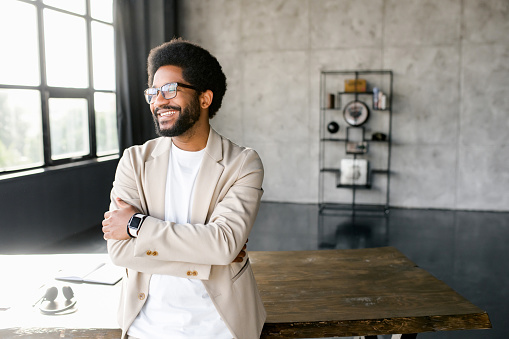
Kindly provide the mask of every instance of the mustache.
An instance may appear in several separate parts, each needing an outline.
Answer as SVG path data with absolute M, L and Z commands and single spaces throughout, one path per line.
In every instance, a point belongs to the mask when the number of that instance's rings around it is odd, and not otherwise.
M 154 108 L 154 115 L 158 116 L 157 115 L 159 114 L 160 110 L 174 110 L 179 112 L 181 111 L 181 107 L 180 106 L 168 105 L 165 105 L 161 106 Z

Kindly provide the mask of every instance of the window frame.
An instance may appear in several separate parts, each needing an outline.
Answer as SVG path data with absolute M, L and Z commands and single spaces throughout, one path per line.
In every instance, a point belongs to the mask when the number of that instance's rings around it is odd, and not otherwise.
M 0 89 L 24 89 L 37 90 L 40 92 L 42 120 L 43 165 L 36 165 L 13 169 L 0 171 L 0 175 L 26 171 L 33 172 L 34 169 L 45 169 L 64 164 L 74 163 L 96 159 L 99 160 L 113 157 L 118 158 L 119 153 L 119 149 L 115 152 L 97 156 L 97 149 L 96 121 L 94 93 L 112 93 L 118 96 L 118 89 L 107 90 L 103 89 L 94 89 L 94 78 L 92 40 L 92 23 L 95 22 L 108 25 L 113 28 L 113 38 L 116 42 L 117 28 L 115 18 L 116 2 L 113 0 L 113 21 L 109 22 L 91 17 L 91 7 L 90 0 L 84 0 L 86 4 L 86 9 L 85 14 L 79 14 L 45 4 L 40 0 L 16 0 L 16 1 L 30 4 L 36 7 L 37 18 L 40 82 L 39 86 L 20 85 L 0 84 Z M 71 15 L 85 19 L 86 25 L 86 36 L 88 75 L 88 87 L 84 88 L 77 88 L 48 86 L 47 82 L 44 25 L 44 9 L 54 10 L 67 15 Z M 88 104 L 88 129 L 89 153 L 81 156 L 58 159 L 52 159 L 51 154 L 51 137 L 49 113 L 49 98 L 82 98 L 87 100 Z M 115 72 L 115 83 L 116 85 L 118 76 Z M 117 52 L 114 45 L 114 59 Z M 118 111 L 118 97 L 116 101 L 117 113 Z

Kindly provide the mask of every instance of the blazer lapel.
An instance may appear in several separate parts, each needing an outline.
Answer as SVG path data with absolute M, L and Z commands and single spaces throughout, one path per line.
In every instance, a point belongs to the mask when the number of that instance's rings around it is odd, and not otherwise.
M 191 214 L 191 223 L 205 223 L 207 220 L 208 213 L 211 206 L 213 196 L 217 183 L 223 172 L 224 168 L 219 162 L 223 159 L 222 141 L 220 135 L 211 128 L 210 131 L 201 166 L 197 176 L 195 184 Z
M 148 191 L 144 192 L 147 202 L 147 214 L 162 220 L 165 220 L 165 194 L 168 168 L 171 143 L 171 138 L 160 138 L 160 141 L 152 152 L 151 157 L 147 161 L 145 165 L 146 167 L 144 181 Z

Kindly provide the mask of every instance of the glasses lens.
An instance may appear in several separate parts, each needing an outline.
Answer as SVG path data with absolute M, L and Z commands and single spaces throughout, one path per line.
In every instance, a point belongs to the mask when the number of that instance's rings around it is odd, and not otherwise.
M 155 100 L 156 96 L 157 98 L 158 89 L 154 88 L 149 88 L 145 90 L 144 93 L 147 103 L 153 103 L 151 102 Z
M 165 85 L 164 85 L 161 87 L 161 91 L 165 99 L 171 99 L 175 97 L 176 96 L 176 92 L 177 84 L 175 83 L 170 83 Z
M 147 103 L 149 104 L 153 103 L 156 99 L 159 91 L 161 91 L 162 94 L 165 99 L 171 99 L 175 97 L 176 95 L 177 83 L 168 83 L 170 84 L 166 84 L 159 88 L 149 88 L 144 91 L 144 93 Z

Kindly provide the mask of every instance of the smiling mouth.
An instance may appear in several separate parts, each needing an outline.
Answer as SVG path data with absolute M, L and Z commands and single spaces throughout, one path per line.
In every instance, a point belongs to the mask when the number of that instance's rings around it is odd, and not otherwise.
M 166 117 L 170 117 L 180 112 L 180 109 L 173 107 L 161 107 L 155 109 L 154 113 L 157 117 L 162 118 Z
M 164 117 L 168 117 L 172 116 L 177 113 L 179 112 L 177 111 L 172 110 L 170 111 L 165 111 L 157 113 L 158 116 L 162 118 Z

